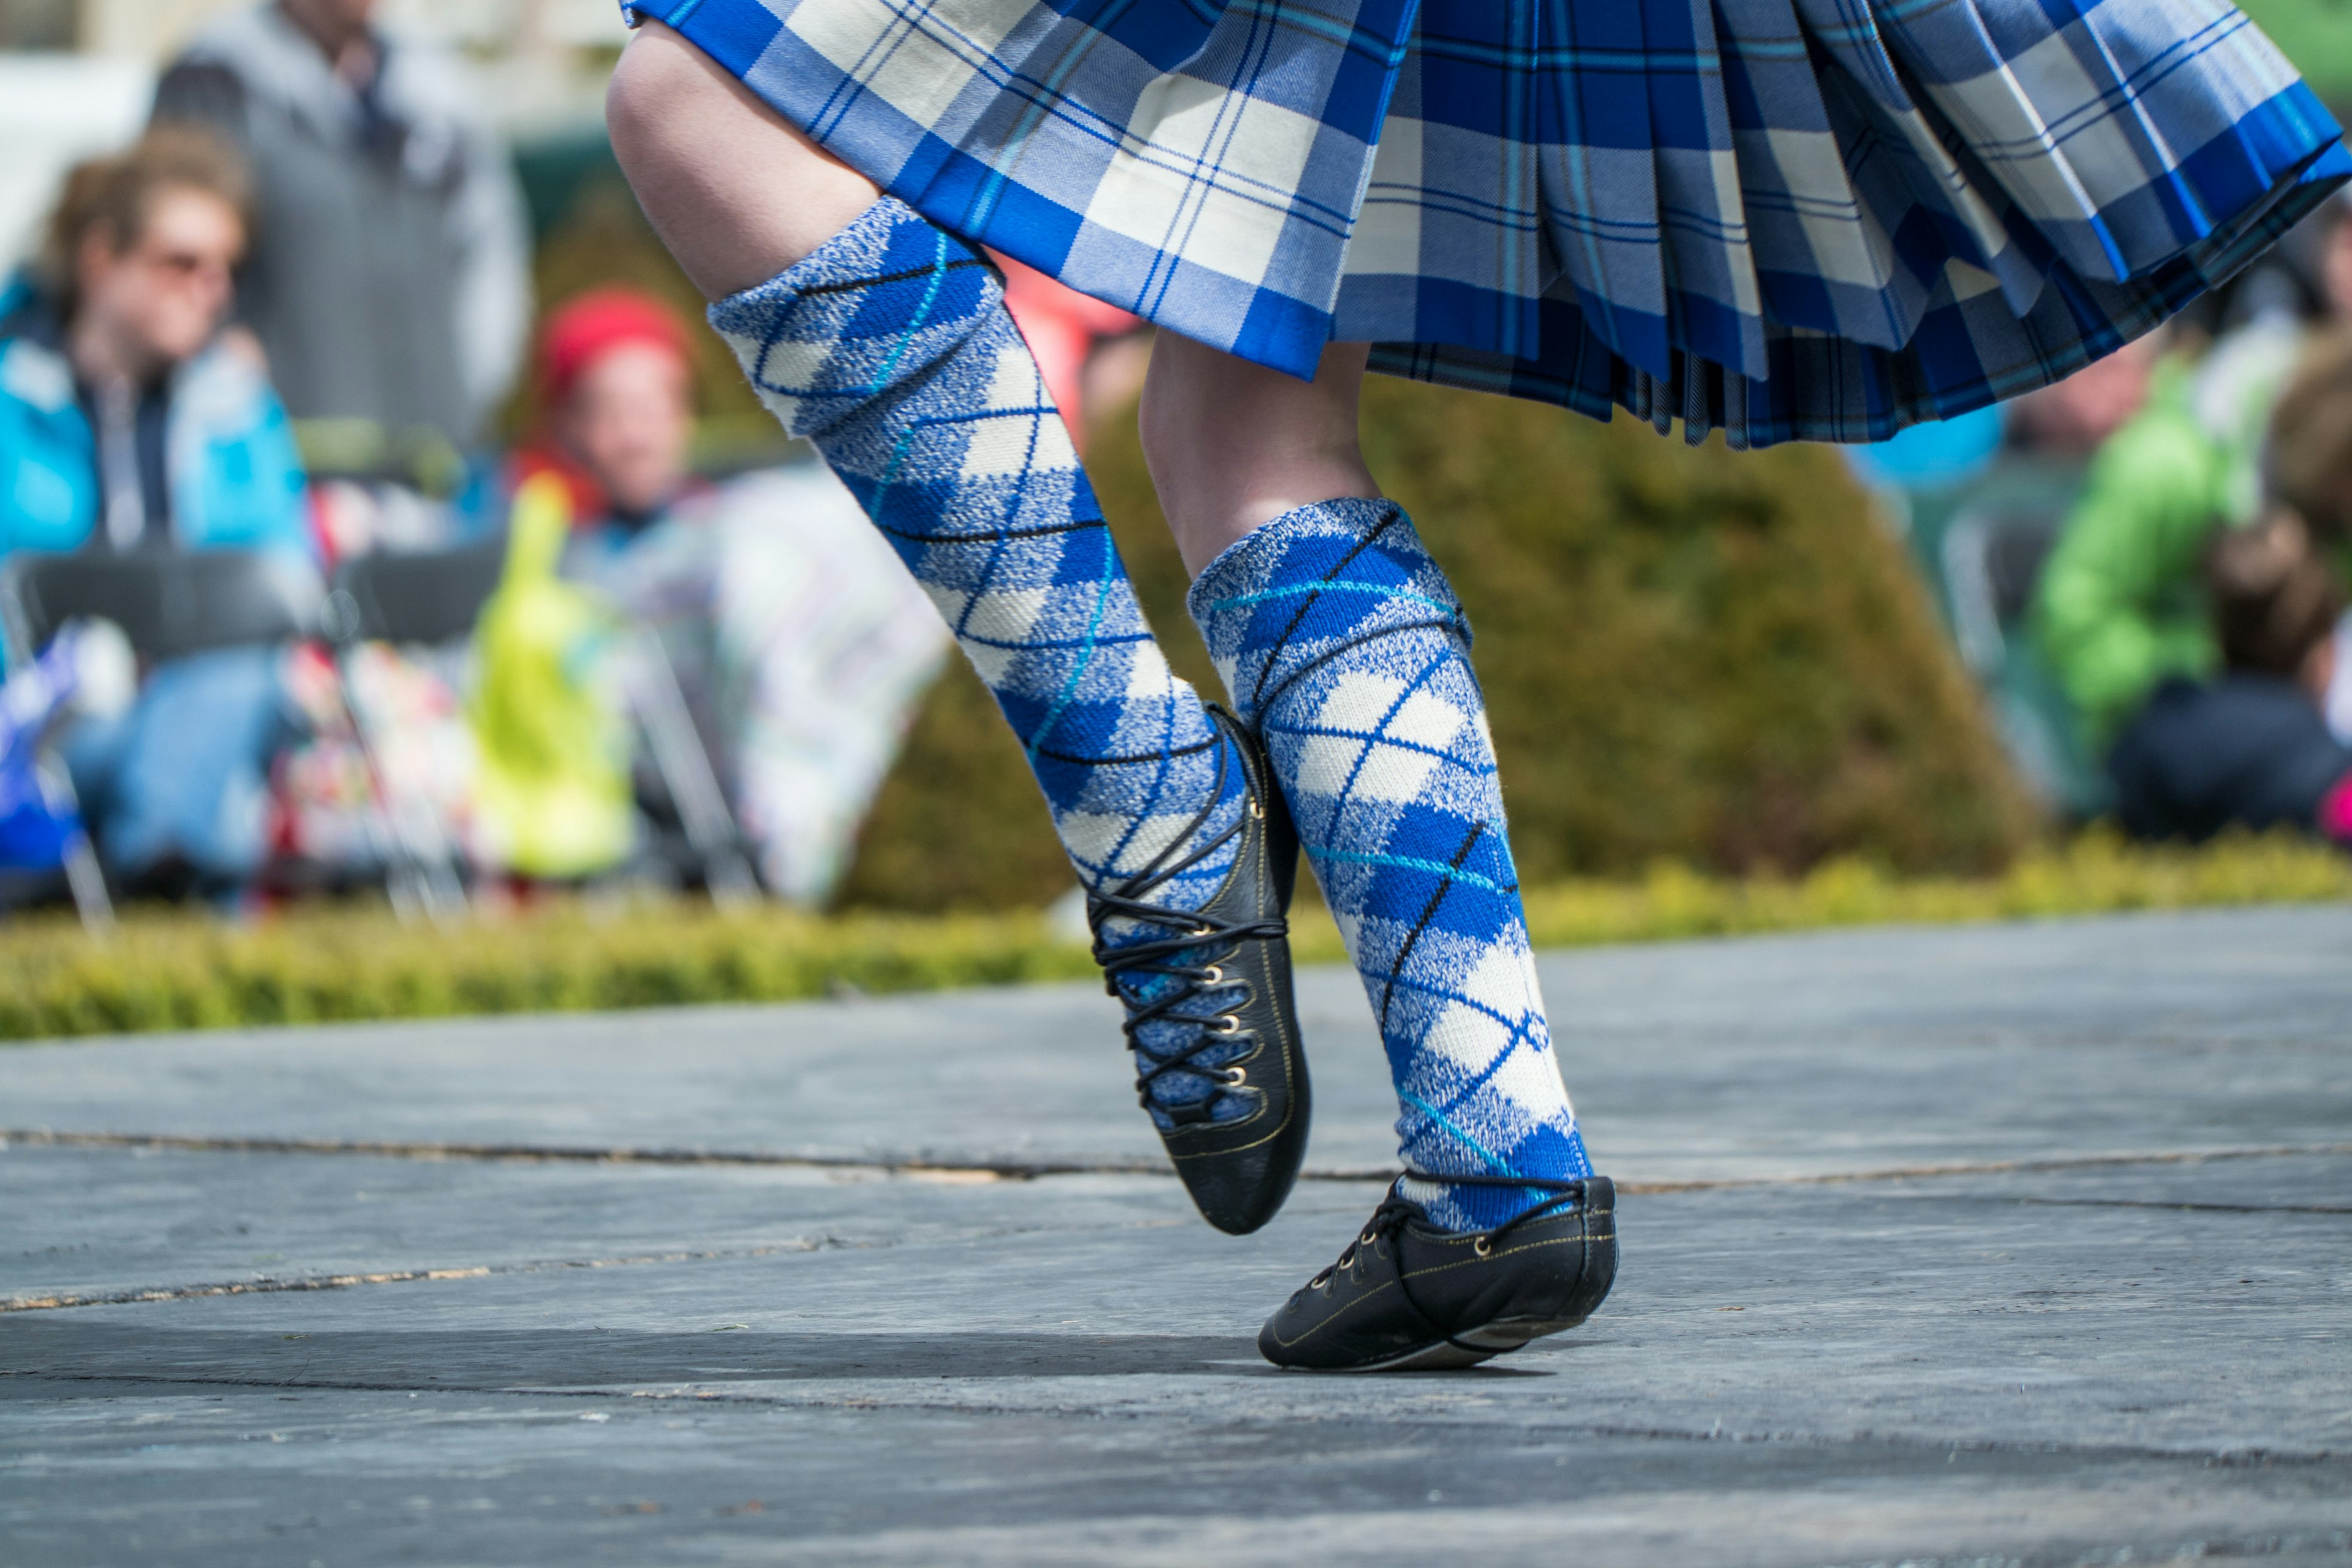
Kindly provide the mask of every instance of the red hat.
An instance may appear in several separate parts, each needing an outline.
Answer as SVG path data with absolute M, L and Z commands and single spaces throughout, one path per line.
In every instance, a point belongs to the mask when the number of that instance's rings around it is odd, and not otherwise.
M 624 344 L 645 343 L 668 351 L 683 362 L 691 362 L 687 330 L 675 311 L 649 295 L 624 287 L 604 287 L 572 298 L 551 313 L 545 322 L 536 373 L 542 408 L 552 408 L 564 401 L 585 369 L 604 353 Z

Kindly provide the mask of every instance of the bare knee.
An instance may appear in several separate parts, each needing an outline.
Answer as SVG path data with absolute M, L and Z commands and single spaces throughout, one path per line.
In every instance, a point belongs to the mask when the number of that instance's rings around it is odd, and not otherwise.
M 634 36 L 616 67 L 606 98 L 606 119 L 614 152 L 649 221 L 697 287 L 713 300 L 757 284 L 798 260 L 856 218 L 878 195 L 872 184 L 820 149 L 709 58 L 667 26 L 647 22 Z

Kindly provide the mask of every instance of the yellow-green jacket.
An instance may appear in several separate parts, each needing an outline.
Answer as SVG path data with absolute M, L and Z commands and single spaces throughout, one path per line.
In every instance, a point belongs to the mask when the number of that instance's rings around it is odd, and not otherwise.
M 2261 447 L 2270 409 L 2302 345 L 2300 330 L 2282 321 L 2256 324 L 2228 339 L 2196 367 L 2168 362 L 2159 368 L 2148 405 L 2104 446 L 2091 465 L 2084 495 L 2074 509 L 2036 585 L 2035 630 L 2061 685 L 2076 710 L 2089 750 L 2102 753 L 2160 682 L 2171 675 L 2202 679 L 2221 663 L 2200 570 L 2203 552 L 2216 529 L 2250 522 L 2261 509 Z

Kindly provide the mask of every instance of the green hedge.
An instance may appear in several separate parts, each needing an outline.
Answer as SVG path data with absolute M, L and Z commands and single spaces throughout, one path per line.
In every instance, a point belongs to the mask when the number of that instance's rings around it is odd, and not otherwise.
M 1838 856 L 1864 855 L 1907 872 L 1986 872 L 2009 861 L 2035 826 L 1909 564 L 1834 453 L 1819 447 L 1735 455 L 1717 441 L 1695 449 L 1626 418 L 1606 426 L 1553 408 L 1374 378 L 1363 411 L 1367 451 L 1384 486 L 1411 510 L 1468 608 L 1512 814 L 1514 852 L 1529 881 L 1633 872 L 1664 857 L 1731 873 L 1796 872 Z M 850 906 L 932 910 L 1045 902 L 1070 882 L 1019 754 L 976 680 L 960 666 L 934 694 L 879 800 L 843 894 Z M 1151 618 L 1179 670 L 1211 692 L 1218 687 L 1181 604 L 1186 579 L 1159 515 L 1129 417 L 1105 423 L 1087 462 Z
M 282 919 L 235 927 L 190 912 L 134 911 L 110 940 L 96 942 L 61 916 L 0 924 L 0 1038 L 18 1039 L 143 1030 L 760 1001 L 1092 977 L 1085 947 L 1059 937 L 1038 914 L 929 917 L 853 915 L 821 920 L 773 910 L 726 915 L 697 901 L 602 905 L 568 900 L 449 931 L 398 924 L 381 907 L 305 904 Z M 1724 879 L 1666 867 L 1628 882 L 1573 881 L 1536 889 L 1528 900 L 1537 943 L 1558 946 L 1897 921 L 1955 921 L 2206 905 L 2352 900 L 2352 861 L 2321 847 L 2286 838 L 2240 840 L 2199 852 L 2129 849 L 2094 835 L 2060 851 L 2029 853 L 1999 878 L 1906 879 L 1857 860 L 1829 862 L 1799 880 Z M 1328 917 L 1312 907 L 1297 911 L 1296 948 L 1303 962 L 1337 962 L 1344 956 Z
M 608 908 L 570 900 L 505 918 L 483 917 L 452 931 L 398 923 L 381 906 L 306 904 L 286 918 L 236 927 L 194 913 L 135 911 L 106 940 L 95 942 L 63 917 L 0 927 L 0 1038 L 269 1024 L 644 1007 L 708 1002 L 791 1000 L 851 990 L 876 993 L 1073 978 L 1094 973 L 1085 949 L 1054 939 L 1039 916 L 809 918 L 774 910 L 727 916 L 700 902 L 652 901 Z

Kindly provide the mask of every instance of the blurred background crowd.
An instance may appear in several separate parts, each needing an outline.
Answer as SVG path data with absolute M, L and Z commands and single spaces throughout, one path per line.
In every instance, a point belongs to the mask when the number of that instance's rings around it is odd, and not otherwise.
M 0 121 L 19 151 L 0 188 L 0 610 L 6 616 L 7 735 L 0 847 L 12 900 L 154 893 L 230 900 L 383 880 L 403 902 L 453 906 L 484 889 L 626 877 L 816 904 L 825 900 L 946 643 L 937 617 L 839 485 L 755 417 L 698 428 L 698 363 L 709 347 L 691 300 L 633 234 L 616 255 L 596 244 L 596 203 L 623 202 L 597 126 L 600 81 L 624 36 L 608 5 L 377 6 L 372 0 L 285 0 L 281 5 L 15 5 L 0 9 L 16 52 L 0 58 Z M 1013 290 L 1063 395 L 1074 402 L 1092 340 L 1133 324 L 1032 274 Z
M 838 485 L 759 414 L 619 182 L 599 124 L 602 82 L 625 37 L 610 0 L 0 0 L 0 908 L 153 895 L 248 908 L 315 890 L 384 887 L 401 910 L 438 914 L 546 887 L 648 882 L 741 900 L 930 905 L 1053 892 L 1066 879 L 1049 840 L 991 843 L 977 802 L 1022 786 L 927 602 Z M 2108 817 L 2148 839 L 2284 826 L 2352 842 L 2352 205 L 2338 198 L 2229 289 L 2061 385 L 1846 454 L 1736 456 L 1421 388 L 1388 389 L 1368 406 L 1369 448 L 1422 514 L 1454 523 L 1508 776 L 1526 778 L 1518 851 L 1531 875 L 1607 869 L 1660 856 L 1780 869 L 1855 850 L 1911 867 L 1979 862 L 2050 826 Z M 1007 290 L 1146 583 L 1171 574 L 1123 423 L 1149 353 L 1133 320 L 1014 267 Z M 2352 79 L 2352 27 L 2316 0 L 2274 0 L 2258 14 L 2340 110 Z

